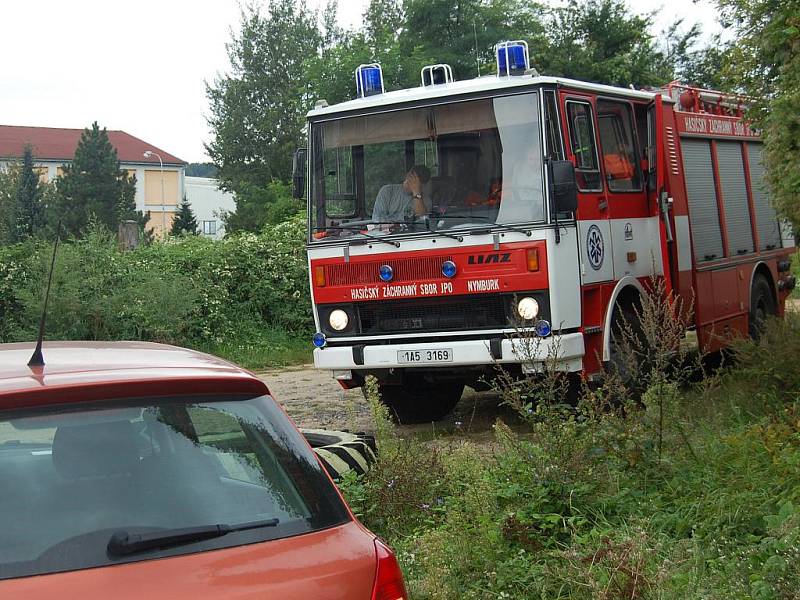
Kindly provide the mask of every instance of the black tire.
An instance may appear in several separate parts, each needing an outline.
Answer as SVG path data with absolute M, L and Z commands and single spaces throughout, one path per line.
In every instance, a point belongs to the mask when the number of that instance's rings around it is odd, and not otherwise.
M 617 375 L 626 388 L 638 395 L 643 392 L 643 382 L 636 380 L 636 370 L 633 365 L 627 364 L 630 357 L 625 357 L 619 347 L 623 339 L 623 328 L 629 327 L 633 336 L 640 340 L 635 346 L 643 345 L 642 340 L 644 336 L 641 330 L 640 319 L 633 305 L 616 305 L 612 318 L 609 345 L 610 354 L 609 360 L 605 365 L 606 370 Z
M 365 474 L 376 460 L 376 447 L 374 437 L 361 432 L 355 433 L 314 429 L 300 429 L 302 433 L 320 459 L 332 479 L 339 480 L 348 472 L 353 471 L 359 474 Z
M 379 385 L 382 401 L 390 410 L 394 419 L 400 424 L 426 423 L 440 420 L 453 410 L 460 399 L 465 387 L 464 382 L 440 382 L 426 383 L 423 378 L 407 377 L 402 385 Z
M 770 283 L 764 275 L 759 273 L 754 276 L 751 291 L 751 299 L 749 317 L 749 334 L 752 339 L 758 340 L 763 333 L 767 318 L 777 315 L 777 310 Z

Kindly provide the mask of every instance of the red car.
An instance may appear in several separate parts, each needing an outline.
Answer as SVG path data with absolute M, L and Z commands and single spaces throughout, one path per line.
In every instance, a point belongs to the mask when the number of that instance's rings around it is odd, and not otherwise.
M 0 344 L 0 598 L 162 599 L 401 600 L 408 596 L 394 554 L 353 516 L 309 445 L 256 376 L 220 359 L 182 348 L 138 342 L 106 343 L 45 343 L 43 367 L 27 367 L 34 344 Z

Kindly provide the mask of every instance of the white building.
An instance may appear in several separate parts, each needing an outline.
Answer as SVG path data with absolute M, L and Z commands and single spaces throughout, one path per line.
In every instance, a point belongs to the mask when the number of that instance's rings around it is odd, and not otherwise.
M 195 177 L 186 176 L 184 179 L 185 183 L 185 195 L 194 213 L 197 222 L 199 231 L 202 235 L 215 239 L 221 239 L 224 235 L 224 226 L 220 216 L 222 212 L 233 212 L 235 209 L 234 194 L 218 189 L 218 180 L 213 178 Z

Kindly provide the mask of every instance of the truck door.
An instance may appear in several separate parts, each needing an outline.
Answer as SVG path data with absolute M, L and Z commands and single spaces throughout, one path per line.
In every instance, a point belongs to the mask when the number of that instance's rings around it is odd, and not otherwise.
M 581 280 L 584 285 L 589 284 L 610 281 L 614 278 L 613 258 L 607 196 L 604 186 L 596 136 L 597 126 L 595 119 L 595 98 L 562 91 L 568 143 L 566 144 L 567 156 L 575 165 L 578 193 L 578 204 L 577 219 Z
M 659 237 L 665 262 L 665 275 L 667 282 L 667 291 L 671 291 L 678 281 L 678 263 L 675 218 L 672 199 L 666 188 L 666 166 L 664 142 L 663 101 L 661 94 L 657 94 L 648 107 L 647 114 L 647 179 L 648 201 L 649 205 L 656 208 L 659 218 Z
M 662 273 L 662 249 L 659 237 L 659 223 L 654 205 L 650 203 L 648 187 L 645 180 L 643 144 L 637 133 L 646 127 L 646 106 L 623 99 L 600 97 L 596 102 L 601 161 L 604 168 L 612 242 L 614 247 L 614 278 L 618 280 L 626 276 L 632 276 L 640 278 Z

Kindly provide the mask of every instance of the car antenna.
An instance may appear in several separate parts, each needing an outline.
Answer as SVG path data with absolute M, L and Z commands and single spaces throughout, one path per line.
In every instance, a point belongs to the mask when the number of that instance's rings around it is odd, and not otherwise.
M 27 365 L 30 367 L 43 367 L 45 364 L 42 352 L 42 348 L 50 289 L 51 285 L 57 249 L 60 235 L 61 221 L 59 220 L 57 227 L 56 234 L 47 285 L 44 305 L 40 320 L 38 337 L 35 349 Z

